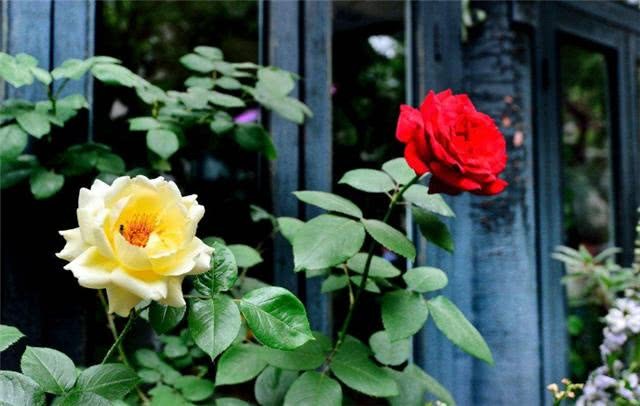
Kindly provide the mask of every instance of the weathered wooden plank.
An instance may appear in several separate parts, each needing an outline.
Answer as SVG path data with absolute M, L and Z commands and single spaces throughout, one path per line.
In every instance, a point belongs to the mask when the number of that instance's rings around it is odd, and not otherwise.
M 271 164 L 271 179 L 273 206 L 273 213 L 278 216 L 289 216 L 298 217 L 300 213 L 298 200 L 290 193 L 299 189 L 301 183 L 300 174 L 300 130 L 298 126 L 279 117 L 271 113 L 268 118 L 270 131 L 273 135 L 273 140 L 278 153 L 278 159 Z M 271 1 L 266 4 L 266 24 L 268 48 L 267 54 L 268 64 L 300 74 L 300 29 L 299 24 L 300 6 L 299 2 Z M 293 263 L 290 244 L 279 235 L 274 242 L 274 283 L 298 293 L 298 276 L 293 271 Z M 291 96 L 299 98 L 300 92 L 297 86 Z
M 557 102 L 559 100 L 556 50 L 555 13 L 552 3 L 540 3 L 540 31 L 535 34 L 534 53 L 534 63 L 536 73 L 534 88 L 537 92 L 535 98 L 537 107 L 535 118 L 537 125 L 535 141 L 536 158 L 539 162 L 535 168 L 537 257 L 538 267 L 540 322 L 542 357 L 542 383 L 557 382 L 568 375 L 568 337 L 566 329 L 566 297 L 565 290 L 561 282 L 563 271 L 561 264 L 551 258 L 550 254 L 556 246 L 563 243 L 562 217 L 562 189 L 561 180 L 558 174 L 561 167 L 560 130 Z
M 53 2 L 53 36 L 52 63 L 53 67 L 59 66 L 64 60 L 72 58 L 81 59 L 86 59 L 94 54 L 95 32 L 95 2 L 91 0 L 68 0 Z M 61 94 L 66 95 L 74 93 L 84 93 L 91 104 L 93 93 L 93 82 L 90 76 L 86 76 L 81 80 L 69 82 Z
M 330 89 L 331 85 L 332 2 L 304 1 L 304 8 L 304 100 L 313 112 L 315 116 L 306 122 L 304 129 L 304 188 L 308 190 L 332 191 L 332 110 Z M 306 279 L 305 301 L 312 328 L 330 335 L 332 324 L 330 296 L 321 293 L 322 278 Z M 324 211 L 312 206 L 305 206 L 305 217 L 310 218 Z
M 0 318 L 4 324 L 14 325 L 29 337 L 29 342 L 33 345 L 42 345 L 46 340 L 46 333 L 43 326 L 46 317 L 41 310 L 47 305 L 43 297 L 46 277 L 45 270 L 50 271 L 52 259 L 50 255 L 33 255 L 24 248 L 34 246 L 32 227 L 42 227 L 37 221 L 42 219 L 34 210 L 38 207 L 25 190 L 24 192 L 3 193 L 2 212 L 2 227 L 7 237 L 2 239 L 1 274 L 2 301 Z M 50 51 L 51 1 L 6 1 L 2 3 L 3 11 L 3 25 L 5 51 L 10 54 L 27 53 L 38 59 L 39 65 L 45 69 L 49 69 Z M 40 100 L 46 97 L 45 87 L 37 83 L 17 89 L 5 83 L 6 98 L 19 98 L 31 100 Z M 20 355 L 19 348 L 2 354 L 3 369 L 17 369 Z M 40 245 L 38 249 L 48 249 Z
M 411 75 L 415 92 L 411 101 L 413 105 L 419 105 L 428 91 L 433 90 L 437 92 L 450 88 L 457 92 L 461 91 L 462 68 L 462 52 L 460 34 L 460 4 L 455 2 L 415 2 L 413 6 L 413 15 L 406 20 L 412 23 L 414 36 L 411 41 L 413 50 L 412 61 L 413 71 Z M 418 254 L 417 265 L 427 265 L 439 267 L 447 273 L 450 279 L 449 287 L 443 292 L 456 303 L 465 314 L 471 316 L 472 310 L 471 304 L 472 280 L 469 273 L 461 271 L 465 269 L 471 253 L 469 206 L 469 197 L 464 195 L 453 199 L 447 199 L 457 214 L 456 220 L 446 220 L 454 236 L 457 251 L 454 256 L 428 243 L 414 231 L 418 244 Z M 435 327 L 432 323 L 428 322 L 426 326 L 414 339 L 414 361 L 423 367 L 453 393 L 458 404 L 471 404 L 473 361 L 454 347 Z
M 640 134 L 637 126 L 640 119 L 640 112 L 638 108 L 638 88 L 637 67 L 638 61 L 633 52 L 633 43 L 632 38 L 640 38 L 640 31 L 636 36 L 628 32 L 616 47 L 617 62 L 614 72 L 609 72 L 617 78 L 610 94 L 617 96 L 618 108 L 611 110 L 610 124 L 613 131 L 617 130 L 617 142 L 613 142 L 612 164 L 615 168 L 614 190 L 615 196 L 615 224 L 616 234 L 619 239 L 617 243 L 623 250 L 621 256 L 622 262 L 625 266 L 629 266 L 633 260 L 633 253 L 635 237 L 635 225 L 637 221 L 637 209 L 640 204 L 639 197 L 640 182 L 638 174 L 640 170 L 640 166 L 638 162 L 640 147 Z
M 6 51 L 13 55 L 20 53 L 27 53 L 38 59 L 39 65 L 45 69 L 49 69 L 50 63 L 50 34 L 52 6 L 53 1 L 7 1 L 3 3 L 3 14 L 6 14 Z M 8 86 L 7 91 L 7 96 L 13 98 L 20 98 L 34 100 L 46 98 L 46 89 L 42 86 L 35 85 L 33 86 L 24 86 L 18 89 Z

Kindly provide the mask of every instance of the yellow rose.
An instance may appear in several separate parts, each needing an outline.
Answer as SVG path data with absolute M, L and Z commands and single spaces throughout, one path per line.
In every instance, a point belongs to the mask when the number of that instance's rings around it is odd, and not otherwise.
M 66 245 L 56 256 L 69 262 L 64 268 L 72 271 L 81 286 L 94 289 L 106 289 L 109 303 L 109 311 L 125 317 L 142 300 L 150 299 L 166 305 L 177 307 L 185 305 L 181 285 L 185 276 L 203 273 L 208 270 L 213 250 L 195 236 L 198 222 L 204 215 L 204 207 L 197 203 L 196 195 L 182 196 L 175 183 L 161 177 L 151 180 L 143 176 L 117 178 L 110 186 L 97 179 L 90 189 L 81 188 L 77 213 L 79 227 L 59 232 L 66 240 Z

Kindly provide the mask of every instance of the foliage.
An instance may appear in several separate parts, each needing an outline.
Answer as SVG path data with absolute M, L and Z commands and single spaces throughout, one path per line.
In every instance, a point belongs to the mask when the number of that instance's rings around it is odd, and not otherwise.
M 140 380 L 132 369 L 125 365 L 102 363 L 79 371 L 71 360 L 64 354 L 53 349 L 27 346 L 21 360 L 21 373 L 9 371 L 0 371 L 0 400 L 1 404 L 20 405 L 45 405 L 45 394 L 54 395 L 53 405 L 79 405 L 83 404 L 108 405 L 113 401 L 121 399 L 135 387 Z M 5 342 L 4 337 L 24 336 L 16 328 L 0 325 L 0 332 L 3 338 L 3 342 L 8 344 L 3 346 L 3 350 L 14 343 L 13 339 Z
M 304 306 L 291 292 L 247 276 L 248 271 L 263 261 L 261 246 L 225 243 L 219 236 L 204 239 L 214 250 L 208 272 L 191 278 L 186 284 L 188 302 L 184 308 L 171 308 L 158 303 L 146 303 L 133 310 L 120 333 L 110 315 L 109 325 L 115 341 L 101 364 L 89 367 L 78 374 L 72 360 L 54 349 L 28 347 L 23 357 L 22 373 L 0 372 L 0 401 L 24 404 L 43 404 L 46 393 L 58 396 L 57 405 L 103 404 L 124 399 L 127 403 L 176 404 L 245 404 L 225 387 L 253 381 L 255 398 L 261 404 L 305 404 L 322 398 L 322 404 L 336 405 L 353 395 L 387 399 L 392 404 L 422 404 L 426 393 L 448 404 L 455 404 L 451 393 L 409 360 L 410 338 L 423 328 L 431 314 L 436 328 L 462 350 L 492 365 L 494 360 L 485 341 L 456 305 L 439 292 L 449 283 L 445 272 L 434 267 L 411 267 L 405 273 L 376 252 L 385 250 L 413 262 L 417 249 L 404 233 L 390 224 L 391 213 L 401 204 L 410 207 L 421 234 L 431 243 L 452 253 L 454 247 L 450 232 L 441 218 L 455 215 L 440 195 L 433 195 L 401 157 L 384 163 L 381 169 L 352 169 L 338 182 L 361 192 L 390 197 L 384 218 L 374 218 L 345 196 L 319 191 L 295 191 L 298 200 L 328 211 L 306 221 L 273 215 L 257 207 L 252 210 L 253 221 L 267 221 L 292 244 L 294 271 L 322 279 L 323 292 L 349 292 L 349 309 L 335 340 L 311 330 Z M 108 146 L 95 143 L 67 146 L 50 162 L 24 153 L 31 136 L 34 144 L 56 140 L 51 125 L 61 127 L 88 105 L 82 96 L 59 97 L 66 84 L 87 74 L 102 82 L 129 88 L 149 107 L 149 114 L 131 119 L 129 131 L 145 133 L 149 168 L 131 171 L 168 172 L 190 142 L 191 130 L 205 128 L 216 141 L 230 139 L 248 151 L 259 152 L 271 160 L 277 155 L 267 131 L 259 124 L 237 124 L 230 113 L 256 104 L 299 124 L 312 113 L 290 94 L 297 78 L 277 68 L 225 61 L 219 48 L 200 46 L 179 60 L 193 74 L 185 81 L 186 91 L 164 90 L 146 81 L 109 56 L 67 61 L 49 73 L 38 68 L 33 58 L 0 54 L 0 76 L 17 88 L 38 81 L 47 88 L 48 99 L 37 103 L 12 100 L 2 105 L 2 187 L 9 187 L 29 178 L 33 195 L 38 199 L 50 197 L 62 188 L 66 177 L 95 174 L 107 181 L 128 172 L 124 160 Z M 364 291 L 380 298 L 379 318 L 383 328 L 364 341 L 348 334 L 352 317 Z M 134 353 L 134 362 L 129 361 L 121 342 L 141 315 L 160 336 L 161 352 L 142 348 Z M 5 326 L 0 331 L 0 347 L 7 347 L 21 338 L 20 332 Z M 117 350 L 121 363 L 107 363 Z M 170 334 L 181 327 L 179 335 Z
M 603 340 L 599 348 L 601 365 L 593 370 L 583 388 L 581 384 L 574 384 L 567 380 L 562 382 L 568 387 L 565 391 L 560 391 L 556 384 L 549 385 L 548 389 L 553 393 L 555 404 L 560 404 L 563 399 L 575 397 L 575 389 L 583 389 L 583 393 L 577 401 L 576 405 L 599 404 L 637 404 L 640 400 L 640 283 L 640 221 L 635 229 L 638 235 L 636 242 L 634 262 L 626 277 L 624 292 L 619 289 L 611 294 L 612 302 L 607 302 L 608 311 L 604 319 Z M 605 253 L 603 257 L 610 256 Z
M 66 177 L 94 174 L 107 181 L 119 175 L 144 172 L 152 174 L 170 171 L 172 162 L 188 144 L 193 143 L 193 129 L 206 128 L 213 144 L 229 139 L 248 151 L 260 152 L 270 159 L 274 159 L 277 153 L 267 131 L 259 124 L 236 123 L 231 115 L 253 106 L 262 106 L 296 123 L 301 123 L 312 114 L 304 104 L 288 95 L 293 89 L 297 78 L 291 73 L 272 67 L 264 67 L 251 63 L 232 63 L 225 61 L 222 51 L 214 47 L 198 46 L 192 52 L 180 58 L 180 62 L 191 74 L 185 82 L 185 90 L 164 90 L 152 84 L 121 65 L 119 59 L 103 56 L 95 56 L 84 60 L 68 59 L 50 72 L 38 67 L 38 60 L 26 54 L 10 55 L 0 52 L 0 77 L 16 88 L 38 83 L 46 89 L 47 99 L 35 102 L 18 99 L 5 100 L 0 108 L 0 155 L 2 162 L 0 186 L 5 189 L 28 179 L 35 199 L 45 199 L 54 195 L 63 187 Z M 60 97 L 69 81 L 82 80 L 87 74 L 105 84 L 128 88 L 135 92 L 138 98 L 148 106 L 148 115 L 130 119 L 129 131 L 145 133 L 149 168 L 127 168 L 121 156 L 107 145 L 92 142 L 65 146 L 52 157 L 46 159 L 24 152 L 38 150 L 58 139 L 53 135 L 55 127 L 63 127 L 89 105 L 82 95 L 76 94 Z

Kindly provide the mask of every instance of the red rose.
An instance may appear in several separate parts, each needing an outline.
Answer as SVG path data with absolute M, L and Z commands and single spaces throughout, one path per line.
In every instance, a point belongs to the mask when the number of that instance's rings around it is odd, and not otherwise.
M 455 95 L 449 90 L 436 94 L 431 90 L 418 110 L 408 105 L 402 105 L 397 127 L 396 138 L 406 144 L 404 156 L 409 165 L 419 176 L 430 171 L 432 175 L 429 187 L 429 193 L 459 194 L 462 190 L 481 195 L 493 195 L 502 192 L 508 183 L 497 176 L 505 169 L 507 157 L 504 137 L 489 116 L 476 110 L 466 94 Z

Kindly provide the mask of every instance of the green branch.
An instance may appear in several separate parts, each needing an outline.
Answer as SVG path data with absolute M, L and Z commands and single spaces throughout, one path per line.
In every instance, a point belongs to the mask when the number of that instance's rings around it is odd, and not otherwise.
M 376 243 L 373 239 L 370 244 L 361 281 L 356 291 L 354 300 L 350 304 L 348 312 L 346 317 L 339 332 L 337 340 L 334 346 L 325 361 L 322 371 L 323 374 L 327 372 L 333 359 L 343 342 L 354 313 L 356 307 L 367 282 L 374 251 L 376 247 Z M 407 189 L 418 181 L 420 177 L 416 176 L 392 196 L 388 208 L 382 221 L 387 224 L 394 209 L 398 204 L 403 195 Z

